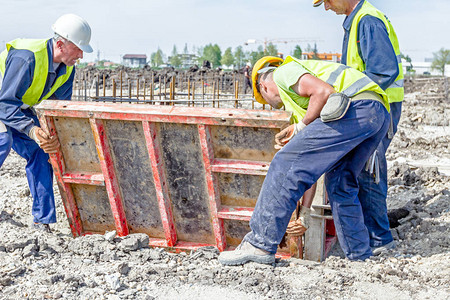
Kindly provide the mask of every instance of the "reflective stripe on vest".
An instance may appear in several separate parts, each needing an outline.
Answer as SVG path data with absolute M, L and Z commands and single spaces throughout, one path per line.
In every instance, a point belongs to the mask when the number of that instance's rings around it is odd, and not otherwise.
M 30 86 L 24 94 L 22 98 L 22 102 L 30 106 L 35 105 L 48 98 L 61 86 L 69 79 L 71 74 L 73 71 L 73 66 L 71 67 L 66 66 L 66 74 L 58 77 L 48 93 L 46 95 L 42 95 L 46 82 L 48 74 L 49 63 L 48 58 L 47 44 L 48 40 L 40 39 L 39 40 L 33 39 L 16 39 L 6 44 L 6 49 L 0 55 L 0 73 L 5 74 L 6 62 L 11 47 L 14 49 L 22 49 L 32 51 L 35 57 L 35 64 L 34 73 L 32 77 L 32 81 Z
M 280 67 L 275 70 L 273 75 L 274 81 L 277 85 L 281 98 L 286 109 L 294 113 L 294 120 L 299 121 L 304 117 L 309 102 L 309 98 L 299 96 L 293 91 L 291 87 L 283 87 L 281 81 L 283 76 L 283 72 L 289 72 L 290 67 L 284 67 L 285 65 L 297 63 L 312 75 L 331 85 L 338 92 L 346 94 L 347 96 L 352 97 L 364 91 L 372 91 L 380 95 L 383 99 L 383 103 L 388 111 L 390 110 L 386 93 L 380 87 L 364 74 L 350 67 L 340 64 L 326 61 L 308 60 L 301 60 L 288 56 Z
M 379 19 L 384 23 L 397 58 L 399 73 L 395 81 L 396 85 L 390 85 L 386 90 L 388 97 L 390 103 L 402 101 L 404 96 L 403 84 L 400 87 L 400 80 L 403 80 L 403 69 L 401 61 L 400 50 L 398 40 L 395 32 L 391 24 L 382 12 L 377 9 L 366 0 L 354 17 L 351 27 L 347 47 L 347 65 L 356 69 L 362 72 L 364 72 L 366 68 L 364 61 L 360 57 L 358 49 L 358 25 L 361 19 L 366 15 L 370 15 Z

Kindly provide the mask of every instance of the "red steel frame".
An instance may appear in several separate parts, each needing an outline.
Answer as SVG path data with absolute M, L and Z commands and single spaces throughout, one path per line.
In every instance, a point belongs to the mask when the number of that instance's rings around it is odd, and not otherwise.
M 150 238 L 150 246 L 169 247 L 177 249 L 194 249 L 204 246 L 215 246 L 221 251 L 225 250 L 227 246 L 223 219 L 249 221 L 254 208 L 221 206 L 216 175 L 217 172 L 257 175 L 266 175 L 270 162 L 260 162 L 243 160 L 221 159 L 214 159 L 210 129 L 210 125 L 276 128 L 280 128 L 289 122 L 290 114 L 283 111 L 263 111 L 236 109 L 225 109 L 159 106 L 145 106 L 137 104 L 113 104 L 89 102 L 61 101 L 42 101 L 38 109 L 42 113 L 41 121 L 48 129 L 52 135 L 57 135 L 53 117 L 60 117 L 84 118 L 89 119 L 99 157 L 102 173 L 65 173 L 64 160 L 61 151 L 51 155 L 51 160 L 57 180 L 60 186 L 67 216 L 74 236 L 88 234 L 83 229 L 77 205 L 71 188 L 70 183 L 97 185 L 106 187 L 117 231 L 120 236 L 127 235 L 129 232 L 120 189 L 115 171 L 103 120 L 141 121 L 149 154 L 161 217 L 166 239 Z M 206 175 L 206 179 L 209 196 L 209 205 L 216 245 L 209 244 L 178 241 L 162 161 L 161 147 L 158 141 L 155 122 L 164 122 L 190 124 L 197 124 Z

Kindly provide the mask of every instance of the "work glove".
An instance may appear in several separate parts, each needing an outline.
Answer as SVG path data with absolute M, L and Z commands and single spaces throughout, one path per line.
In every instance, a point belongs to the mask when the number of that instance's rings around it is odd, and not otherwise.
M 56 153 L 58 149 L 61 145 L 55 135 L 50 137 L 41 127 L 35 126 L 34 127 L 33 126 L 28 134 L 29 137 L 35 141 L 44 152 L 49 154 L 52 153 Z
M 299 132 L 307 126 L 301 121 L 298 122 L 300 123 L 296 123 L 292 124 L 278 133 L 275 137 L 275 142 L 277 144 L 273 147 L 276 149 L 280 149 L 289 141 Z
M 309 228 L 310 220 L 311 209 L 301 205 L 300 210 L 300 214 L 296 221 L 295 219 L 289 223 L 287 228 L 286 233 L 291 236 L 302 236 L 306 231 Z

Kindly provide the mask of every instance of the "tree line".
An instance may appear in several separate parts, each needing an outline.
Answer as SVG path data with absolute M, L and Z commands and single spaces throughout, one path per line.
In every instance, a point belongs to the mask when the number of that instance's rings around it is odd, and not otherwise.
M 227 47 L 223 53 L 217 44 L 209 44 L 203 47 L 195 48 L 190 54 L 186 44 L 182 53 L 179 53 L 175 44 L 170 55 L 167 59 L 166 56 L 160 48 L 150 56 L 150 65 L 153 67 L 159 67 L 167 63 L 176 68 L 179 68 L 183 66 L 186 59 L 186 55 L 195 54 L 195 63 L 201 65 L 202 65 L 203 61 L 209 61 L 214 69 L 215 68 L 223 66 L 232 67 L 236 69 L 239 69 L 249 62 L 253 65 L 255 64 L 257 60 L 264 56 L 277 56 L 280 54 L 276 45 L 269 43 L 265 48 L 261 45 L 254 51 L 245 51 L 242 46 L 238 46 L 233 51 L 232 47 Z M 301 60 L 303 51 L 299 45 L 296 45 L 291 55 Z M 317 46 L 312 47 L 309 43 L 306 48 L 306 52 L 310 52 L 317 53 Z

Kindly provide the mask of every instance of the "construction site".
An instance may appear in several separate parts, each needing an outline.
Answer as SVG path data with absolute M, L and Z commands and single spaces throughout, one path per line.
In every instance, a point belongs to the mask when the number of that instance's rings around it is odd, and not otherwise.
M 249 1 L 62 1 L 22 0 L 2 3 L 0 42 L 0 299 L 199 300 L 342 300 L 450 300 L 450 37 L 446 31 L 450 1 L 398 1 L 368 0 Z
M 36 107 L 42 121 L 53 134 L 58 134 L 62 150 L 50 157 L 55 173 L 58 222 L 52 226 L 52 233 L 43 233 L 29 227 L 32 201 L 25 174 L 25 161 L 13 152 L 0 169 L 0 275 L 0 294 L 2 299 L 331 299 L 382 299 L 385 294 L 398 299 L 448 299 L 450 271 L 449 199 L 450 176 L 448 77 L 406 78 L 405 97 L 399 129 L 387 153 L 389 169 L 388 214 L 397 249 L 365 261 L 351 261 L 345 258 L 339 246 L 321 180 L 313 204 L 313 223 L 303 237 L 288 238 L 280 244 L 275 265 L 248 264 L 241 266 L 221 266 L 217 259 L 220 251 L 234 249 L 249 230 L 248 224 L 265 174 L 275 153 L 273 136 L 290 121 L 290 113 L 269 108 L 254 101 L 251 94 L 244 94 L 242 73 L 204 69 L 186 71 L 164 70 L 133 70 L 124 68 L 115 72 L 81 69 L 76 75 L 72 101 L 45 101 Z

